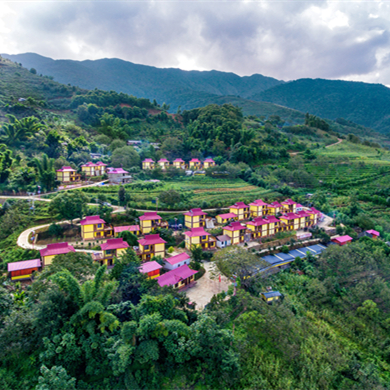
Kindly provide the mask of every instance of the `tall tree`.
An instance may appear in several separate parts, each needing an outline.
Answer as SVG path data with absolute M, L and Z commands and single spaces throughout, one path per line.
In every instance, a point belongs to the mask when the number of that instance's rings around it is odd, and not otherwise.
M 87 198 L 85 194 L 79 191 L 75 191 L 71 192 L 63 192 L 56 196 L 50 204 L 50 208 L 51 212 L 57 214 L 62 219 L 69 219 L 73 224 L 73 219 L 78 218 L 82 218 L 86 210 L 87 204 Z
M 50 159 L 46 154 L 43 154 L 41 160 L 35 158 L 34 161 L 38 172 L 39 182 L 43 190 L 47 190 L 48 191 L 53 190 L 56 184 L 56 173 L 54 169 L 54 159 Z

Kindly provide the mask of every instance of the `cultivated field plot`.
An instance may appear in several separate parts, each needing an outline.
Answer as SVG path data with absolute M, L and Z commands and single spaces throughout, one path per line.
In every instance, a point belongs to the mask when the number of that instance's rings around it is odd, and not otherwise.
M 179 181 L 165 180 L 158 183 L 142 182 L 136 182 L 126 185 L 125 188 L 129 194 L 131 207 L 141 209 L 152 209 L 156 208 L 156 200 L 163 192 L 174 190 L 180 194 L 180 201 L 173 206 L 163 207 L 167 209 L 178 210 L 183 210 L 195 207 L 210 208 L 216 208 L 227 207 L 238 201 L 251 202 L 256 199 L 261 198 L 268 200 L 272 200 L 280 194 L 272 190 L 268 190 L 251 185 L 240 179 L 217 179 L 205 177 L 192 177 Z M 101 187 L 93 187 L 77 190 L 82 191 L 90 197 L 91 201 L 103 194 L 110 203 L 117 204 L 119 186 L 103 186 Z M 159 206 L 163 206 L 160 199 Z

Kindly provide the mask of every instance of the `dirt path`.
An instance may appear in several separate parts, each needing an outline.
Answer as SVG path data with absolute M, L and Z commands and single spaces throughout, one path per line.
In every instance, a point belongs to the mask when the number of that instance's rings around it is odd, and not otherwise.
M 191 302 L 196 302 L 196 309 L 202 310 L 210 301 L 213 295 L 217 294 L 223 291 L 227 291 L 228 287 L 233 283 L 223 276 L 221 278 L 221 282 L 219 282 L 219 278 L 211 279 L 211 272 L 215 267 L 214 263 L 207 262 L 209 263 L 203 263 L 203 267 L 206 269 L 206 273 L 197 282 L 195 286 L 186 291 L 186 293 Z
M 325 148 L 328 148 L 336 145 L 341 143 L 343 140 L 339 138 L 338 137 L 338 142 L 325 146 Z M 289 152 L 290 156 L 294 156 L 300 153 L 303 153 L 301 152 L 292 152 L 294 153 L 290 153 Z

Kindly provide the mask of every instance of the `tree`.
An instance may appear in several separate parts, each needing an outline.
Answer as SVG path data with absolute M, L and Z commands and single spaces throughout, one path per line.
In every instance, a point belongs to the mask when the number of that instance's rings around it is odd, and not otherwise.
M 127 242 L 128 243 L 130 247 L 137 246 L 138 244 L 138 240 L 136 236 L 132 233 L 129 231 L 124 231 L 119 233 L 118 237 L 123 238 L 123 240 Z
M 191 248 L 191 253 L 192 259 L 196 262 L 200 262 L 203 258 L 203 251 L 201 246 L 196 245 L 192 245 Z
M 55 188 L 56 182 L 56 173 L 54 169 L 54 159 L 50 159 L 46 154 L 43 154 L 41 161 L 35 157 L 34 162 L 38 172 L 39 182 L 43 190 L 49 191 Z
M 64 368 L 60 366 L 53 366 L 50 370 L 44 365 L 42 365 L 40 370 L 42 375 L 38 379 L 38 384 L 35 389 L 38 390 L 71 390 L 75 389 L 76 379 L 69 376 Z
M 40 130 L 46 127 L 46 126 L 39 122 L 38 118 L 33 116 L 24 118 L 19 120 L 13 115 L 6 115 L 9 121 L 8 123 L 3 124 L 2 129 L 5 135 L 1 137 L 2 141 L 9 146 L 13 146 L 18 143 L 23 142 L 36 133 Z
M 61 193 L 54 198 L 50 204 L 50 210 L 54 213 L 58 214 L 61 219 L 65 219 L 70 220 L 72 225 L 75 218 L 82 218 L 86 210 L 88 197 L 82 192 L 78 191 L 73 191 L 71 192 L 65 192 Z
M 163 203 L 167 204 L 165 205 L 173 206 L 177 204 L 181 201 L 181 195 L 180 193 L 176 191 L 171 189 L 171 190 L 161 192 L 159 196 L 159 200 Z
M 30 73 L 35 74 L 37 74 L 37 72 L 35 68 L 30 68 Z
M 233 279 L 234 277 L 239 278 L 242 286 L 247 287 L 249 286 L 251 277 L 257 275 L 260 268 L 266 268 L 268 264 L 263 260 L 254 254 L 241 247 L 235 246 L 225 248 L 215 253 L 213 257 L 218 271 L 229 279 Z
M 129 169 L 133 167 L 134 166 L 140 166 L 140 162 L 141 162 L 140 158 L 138 154 L 132 146 L 126 146 L 119 148 L 115 149 L 112 155 L 112 165 L 116 167 L 122 167 L 125 169 Z
M 126 191 L 124 187 L 122 186 L 121 185 L 118 191 L 118 197 L 120 205 L 124 205 L 126 201 Z
M 4 144 L 0 144 L 0 183 L 4 183 L 8 178 L 11 173 L 11 167 L 14 161 L 12 157 L 12 151 L 5 146 Z

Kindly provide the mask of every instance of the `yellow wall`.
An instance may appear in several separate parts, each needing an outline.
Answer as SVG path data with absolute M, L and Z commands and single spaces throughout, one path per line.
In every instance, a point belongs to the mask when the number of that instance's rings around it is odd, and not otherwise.
M 252 216 L 256 217 L 260 216 L 259 217 L 263 215 L 263 206 L 250 206 L 249 209 Z
M 151 232 L 152 228 L 152 222 L 151 220 L 148 220 L 144 221 L 140 221 L 140 227 L 142 231 L 143 235 L 144 234 Z M 156 220 L 156 222 L 161 222 L 161 218 L 160 220 Z
M 43 263 L 42 265 L 46 266 L 52 263 L 53 259 L 54 259 L 55 255 L 51 255 L 53 256 L 44 256 L 43 259 Z

